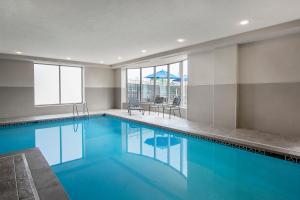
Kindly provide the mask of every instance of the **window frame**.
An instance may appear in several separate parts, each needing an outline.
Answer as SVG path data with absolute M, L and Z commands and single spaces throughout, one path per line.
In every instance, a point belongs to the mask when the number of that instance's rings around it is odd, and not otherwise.
M 140 80 L 138 81 L 140 81 L 139 86 L 140 94 L 138 98 L 140 102 L 141 100 L 141 92 L 142 88 L 141 83 L 141 79 L 142 71 L 140 67 L 136 67 L 134 68 L 127 68 L 126 71 L 126 102 L 128 102 L 128 96 L 129 98 L 128 91 L 128 84 L 129 86 L 128 79 L 128 69 L 138 69 L 139 71 L 140 76 Z
M 133 69 L 139 69 L 140 75 L 140 93 L 138 98 L 140 102 L 142 99 L 142 88 L 143 90 L 142 83 L 142 69 L 145 68 L 149 68 L 153 67 L 154 69 L 154 74 L 158 73 L 157 72 L 157 67 L 164 66 L 166 65 L 167 67 L 168 76 L 167 87 L 167 96 L 166 102 L 171 103 L 169 102 L 170 98 L 170 65 L 174 64 L 179 63 L 179 72 L 181 80 L 180 83 L 181 96 L 183 93 L 183 77 L 183 62 L 186 61 L 187 61 L 187 59 L 183 59 L 185 60 L 182 60 L 166 64 L 159 65 L 153 66 L 140 67 L 126 68 L 126 101 L 128 104 L 128 96 L 129 98 L 128 91 L 128 70 Z M 157 84 L 156 76 L 154 76 L 154 99 L 157 94 L 156 88 Z M 182 100 L 181 103 L 180 107 L 187 107 L 187 105 L 182 103 L 184 102 Z
M 142 97 L 143 93 L 143 69 L 149 68 L 153 68 L 154 79 L 153 82 L 153 101 L 154 101 L 156 94 L 156 66 L 146 66 L 148 67 L 143 67 L 139 68 L 140 70 L 140 98 L 139 98 L 141 102 L 143 98 L 142 99 L 143 95 Z
M 84 77 L 83 72 L 84 74 L 83 66 L 75 66 L 62 64 L 58 64 L 38 63 L 34 63 L 34 65 L 48 65 L 58 67 L 59 75 L 59 103 L 57 104 L 36 104 L 35 99 L 36 92 L 35 89 L 35 84 L 34 87 L 34 107 L 41 107 L 58 106 L 70 105 L 77 104 L 83 104 L 84 102 Z M 81 102 L 67 103 L 61 103 L 61 67 L 65 67 L 80 68 L 81 70 Z M 34 78 L 35 80 L 35 75 Z
M 181 98 L 181 105 L 183 108 L 187 108 L 188 98 L 188 85 L 189 79 L 188 74 L 189 68 L 188 59 L 186 59 L 180 62 L 181 67 L 180 65 L 180 74 L 182 78 L 181 79 L 181 95 L 185 94 L 186 98 L 186 99 Z M 187 70 L 187 74 L 184 74 L 184 62 L 186 61 Z M 188 76 L 187 77 L 187 81 L 186 86 L 187 87 L 185 90 L 184 84 L 185 80 L 184 79 L 184 75 Z
M 169 63 L 168 66 L 168 98 L 167 102 L 169 103 L 173 103 L 171 102 L 170 101 L 170 93 L 171 95 L 170 90 L 171 92 L 170 86 L 171 80 L 169 76 L 170 76 L 171 67 L 170 66 L 177 63 L 179 64 L 179 75 L 181 80 L 180 81 L 180 92 L 181 100 L 180 105 L 181 107 L 185 106 L 183 104 L 182 98 L 183 90 L 183 62 L 188 59 L 184 59 L 186 60 L 182 60 L 177 62 Z

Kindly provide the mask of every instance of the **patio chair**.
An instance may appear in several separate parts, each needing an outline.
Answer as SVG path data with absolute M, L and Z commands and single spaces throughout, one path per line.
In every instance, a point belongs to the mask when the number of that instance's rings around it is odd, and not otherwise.
M 161 106 L 162 108 L 164 101 L 164 97 L 162 97 L 156 96 L 154 100 L 154 104 L 150 104 L 149 107 L 149 116 L 150 114 L 151 109 L 154 109 L 154 112 L 157 112 L 159 116 L 159 110 Z
M 137 110 L 141 112 L 142 112 L 143 116 L 145 111 L 144 109 L 141 105 L 140 101 L 139 100 L 135 98 L 136 99 L 129 99 L 128 108 L 128 112 L 131 116 L 131 111 L 133 110 Z
M 175 117 L 175 111 L 178 110 L 180 118 L 181 116 L 181 108 L 180 110 L 181 97 L 175 97 L 174 96 L 173 103 L 168 105 L 163 106 L 163 116 L 164 118 L 164 114 L 165 110 L 168 110 L 169 112 L 169 118 L 171 118 L 171 116 L 172 110 Z

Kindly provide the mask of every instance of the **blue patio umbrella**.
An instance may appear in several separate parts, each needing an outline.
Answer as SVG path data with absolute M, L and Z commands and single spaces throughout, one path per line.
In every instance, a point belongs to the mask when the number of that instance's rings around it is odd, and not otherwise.
M 167 79 L 168 77 L 168 72 L 164 70 L 161 70 L 159 71 L 154 74 L 147 75 L 145 78 L 148 78 L 153 79 L 155 76 L 157 80 L 158 79 Z M 172 74 L 169 74 L 170 79 L 176 79 L 181 78 L 177 76 Z
M 175 79 L 173 79 L 173 81 L 180 82 L 181 80 L 181 78 L 179 77 Z M 187 81 L 188 80 L 188 76 L 186 75 L 184 75 L 183 78 L 184 81 Z
M 179 78 L 178 76 L 171 74 L 164 70 L 161 70 L 159 71 L 154 74 L 147 75 L 145 78 L 154 79 L 154 77 L 159 80 L 160 84 L 158 84 L 160 89 L 159 90 L 159 95 L 165 97 L 163 96 L 167 96 L 167 92 L 168 90 L 166 86 L 165 87 L 166 83 L 166 82 L 168 78 L 168 74 L 171 80 L 173 80 Z

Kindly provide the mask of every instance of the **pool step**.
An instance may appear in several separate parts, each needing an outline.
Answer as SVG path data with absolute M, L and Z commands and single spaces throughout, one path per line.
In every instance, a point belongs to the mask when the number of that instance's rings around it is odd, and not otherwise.
M 38 148 L 2 155 L 0 155 L 0 200 L 65 200 L 69 200 L 69 197 L 52 171 L 50 167 Z
M 1 190 L 0 197 L 1 200 L 10 199 L 14 199 L 18 200 L 21 199 L 25 199 L 40 200 L 30 172 L 26 158 L 24 153 L 20 154 L 0 158 L 0 192 Z

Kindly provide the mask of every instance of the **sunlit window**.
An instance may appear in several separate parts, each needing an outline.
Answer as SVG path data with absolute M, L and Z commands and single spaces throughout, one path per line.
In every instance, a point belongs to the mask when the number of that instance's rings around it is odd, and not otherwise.
M 35 105 L 53 105 L 57 104 L 78 103 L 82 102 L 82 67 L 74 67 L 54 65 L 36 64 L 34 66 L 34 83 L 35 93 L 34 97 L 35 101 Z
M 35 98 L 35 105 L 58 104 L 59 104 L 59 66 L 52 65 L 48 65 L 36 64 L 34 67 L 34 78 Z
M 174 98 L 176 97 L 180 97 L 181 95 L 181 86 L 180 69 L 180 63 L 169 64 L 170 73 L 169 78 L 169 88 L 170 92 L 169 98 L 169 102 L 172 103 Z
M 164 97 L 166 101 L 168 98 L 168 76 L 169 72 L 168 71 L 168 66 L 166 65 L 162 65 L 164 66 L 157 66 L 156 69 L 156 96 Z
M 139 68 L 137 69 L 127 69 L 127 90 L 128 100 L 138 99 L 139 101 L 140 95 L 140 70 Z
M 187 104 L 187 94 L 188 78 L 188 61 L 186 60 L 184 61 L 183 62 L 183 71 L 182 75 L 183 73 L 182 78 L 183 76 L 182 81 L 183 79 L 182 84 L 182 103 L 185 107 Z
M 152 102 L 154 99 L 154 77 L 155 79 L 154 67 L 144 67 L 146 68 L 141 68 L 142 72 L 142 93 L 141 100 L 144 102 Z
M 60 81 L 61 79 L 61 103 L 65 104 L 66 103 L 78 103 L 82 102 L 82 68 L 78 67 L 70 67 L 62 66 L 60 67 L 61 73 L 60 71 L 61 76 Z
M 127 93 L 128 101 L 134 98 L 139 100 L 143 102 L 153 102 L 156 97 L 163 97 L 166 103 L 172 103 L 175 97 L 179 97 L 181 100 L 181 105 L 186 107 L 187 101 L 187 93 L 188 73 L 188 69 L 187 60 L 170 64 L 152 67 L 144 67 L 131 69 L 127 69 Z

